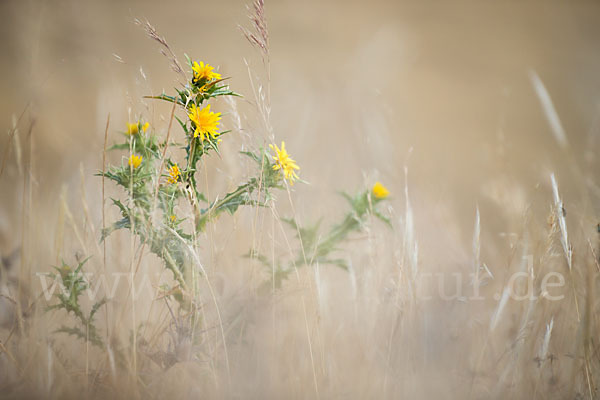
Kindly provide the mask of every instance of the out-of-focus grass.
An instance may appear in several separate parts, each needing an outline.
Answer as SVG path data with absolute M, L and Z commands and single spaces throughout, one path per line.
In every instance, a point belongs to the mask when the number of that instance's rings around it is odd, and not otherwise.
M 280 290 L 267 295 L 258 289 L 266 274 L 263 266 L 242 257 L 254 245 L 275 258 L 286 256 L 295 231 L 282 226 L 278 217 L 293 213 L 282 195 L 276 211 L 249 212 L 208 227 L 203 260 L 222 314 L 224 342 L 213 301 L 206 295 L 201 346 L 193 347 L 165 304 L 144 291 L 136 301 L 137 322 L 143 321 L 135 374 L 131 358 L 119 359 L 119 352 L 129 344 L 132 325 L 126 284 L 96 317 L 103 333 L 115 338 L 103 351 L 53 331 L 67 321 L 61 313 L 43 313 L 46 303 L 37 276 L 64 258 L 74 264 L 78 255 L 93 255 L 89 262 L 92 273 L 129 271 L 129 237 L 121 233 L 107 242 L 106 268 L 99 239 L 102 199 L 99 180 L 91 176 L 100 168 L 107 113 L 112 114 L 109 140 L 131 115 L 142 113 L 165 131 L 170 107 L 140 101 L 141 97 L 175 85 L 167 63 L 132 22 L 134 16 L 146 15 L 177 50 L 208 58 L 228 71 L 245 100 L 237 103 L 241 129 L 232 113 L 225 123 L 236 132 L 223 145 L 224 156 L 207 162 L 220 173 L 204 177 L 203 185 L 213 193 L 222 192 L 248 173 L 249 164 L 233 154 L 241 145 L 263 141 L 265 130 L 255 104 L 244 56 L 266 88 L 262 64 L 235 28 L 247 18 L 243 3 L 131 2 L 2 2 L 1 121 L 5 128 L 30 104 L 18 126 L 18 146 L 2 138 L 0 151 L 10 151 L 1 181 L 0 244 L 4 264 L 2 310 L 0 385 L 7 396 L 181 397 L 506 398 L 595 398 L 599 374 L 597 305 L 599 195 L 598 178 L 598 103 L 600 58 L 595 48 L 600 26 L 598 4 L 433 2 L 373 3 L 368 7 L 358 2 L 305 3 L 276 2 L 267 5 L 271 38 L 272 129 L 291 146 L 309 185 L 297 186 L 292 198 L 299 218 L 310 221 L 324 214 L 328 223 L 341 215 L 336 190 L 359 186 L 378 177 L 390 184 L 394 233 L 379 225 L 344 248 L 353 267 L 348 273 L 324 266 L 306 268 Z M 537 291 L 545 274 L 554 271 L 565 275 L 564 300 L 502 301 L 509 278 L 516 272 L 527 272 Z M 444 274 L 449 294 L 455 289 L 452 273 L 460 273 L 464 291 L 473 290 L 467 275 L 483 263 L 494 277 L 480 289 L 485 301 L 418 299 L 416 289 L 438 291 L 435 274 Z M 529 75 L 533 69 L 547 88 L 568 137 L 566 149 L 555 141 Z M 142 256 L 142 264 L 154 286 L 161 283 L 159 263 L 151 254 Z M 571 270 L 564 259 L 564 225 L 573 253 Z M 554 171 L 565 215 L 553 197 L 550 173 Z M 211 34 L 189 34 L 192 24 L 202 24 Z M 25 318 L 15 321 L 12 301 L 18 301 Z

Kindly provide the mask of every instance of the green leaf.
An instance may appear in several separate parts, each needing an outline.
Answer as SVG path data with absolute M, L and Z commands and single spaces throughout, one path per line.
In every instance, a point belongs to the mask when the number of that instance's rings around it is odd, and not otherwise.
M 108 299 L 107 298 L 103 298 L 103 299 L 93 305 L 88 319 L 89 322 L 92 322 L 95 314 L 100 308 L 102 306 L 107 303 Z
M 389 228 L 393 228 L 390 218 L 387 217 L 380 213 L 378 210 L 374 209 L 373 212 L 374 215 L 379 219 L 385 223 Z
M 107 149 L 108 151 L 117 150 L 129 150 L 130 145 L 128 144 L 130 143 L 122 143 L 118 144 L 115 144 L 111 146 Z
M 186 135 L 190 135 L 189 134 L 187 127 L 187 124 L 183 122 L 176 116 L 175 117 L 175 118 L 178 122 L 184 131 Z
M 84 265 L 92 256 L 88 256 L 88 257 L 84 259 L 84 260 L 79 263 L 75 270 L 75 274 L 79 274 L 79 273 Z
M 85 340 L 87 336 L 80 328 L 74 327 L 71 328 L 63 326 L 53 332 L 58 333 L 65 333 L 79 338 Z
M 172 103 L 176 103 L 182 106 L 185 106 L 185 103 L 180 99 L 176 99 L 175 97 L 166 95 L 167 94 L 160 94 L 162 95 L 154 96 L 143 96 L 143 98 L 154 99 L 162 100 L 167 101 Z
M 273 267 L 272 266 L 272 262 L 265 256 L 261 254 L 256 250 L 255 250 L 250 249 L 244 256 L 244 257 L 252 259 L 255 259 L 259 261 L 265 266 L 269 268 Z
M 261 165 L 262 160 L 263 159 L 253 152 L 249 151 L 240 151 L 241 154 L 243 154 L 252 159 L 260 165 Z
M 343 259 L 320 259 L 319 262 L 320 263 L 330 264 L 335 265 L 339 267 L 344 270 L 348 271 L 349 267 L 347 261 Z
M 111 233 L 117 230 L 125 228 L 130 228 L 131 226 L 131 222 L 129 217 L 125 217 L 112 224 L 108 227 L 102 230 L 100 242 L 104 241 Z
M 190 58 L 187 53 L 184 53 L 184 55 L 190 68 L 193 66 L 193 62 Z

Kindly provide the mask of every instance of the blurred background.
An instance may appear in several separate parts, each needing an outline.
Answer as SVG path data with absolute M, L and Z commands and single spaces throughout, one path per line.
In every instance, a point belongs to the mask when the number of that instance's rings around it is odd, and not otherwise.
M 170 107 L 142 97 L 171 91 L 179 82 L 155 44 L 134 19 L 151 22 L 184 64 L 184 54 L 217 66 L 220 73 L 228 77 L 231 88 L 245 96 L 237 101 L 242 129 L 237 129 L 236 116 L 226 103 L 220 103 L 225 128 L 234 129 L 223 145 L 233 153 L 242 145 L 256 146 L 270 141 L 256 107 L 256 89 L 270 87 L 271 121 L 276 143 L 285 140 L 289 152 L 301 167 L 301 178 L 310 183 L 294 186 L 293 196 L 299 218 L 309 220 L 337 214 L 340 202 L 337 190 L 356 191 L 380 179 L 391 191 L 389 212 L 395 224 L 403 224 L 406 206 L 405 187 L 412 204 L 421 265 L 432 270 L 453 270 L 472 264 L 473 236 L 477 208 L 481 216 L 481 256 L 495 274 L 506 268 L 525 219 L 537 221 L 540 232 L 551 209 L 550 173 L 555 172 L 565 203 L 573 242 L 587 237 L 600 220 L 599 152 L 600 138 L 600 3 L 596 1 L 352 1 L 267 1 L 266 9 L 270 39 L 270 77 L 258 52 L 245 39 L 237 26 L 247 26 L 248 1 L 6 0 L 0 1 L 0 126 L 4 127 L 0 142 L 0 156 L 8 161 L 0 180 L 0 250 L 5 254 L 21 245 L 28 234 L 39 254 L 51 254 L 46 264 L 43 256 L 29 256 L 30 271 L 44 270 L 57 259 L 55 237 L 62 193 L 67 202 L 79 204 L 86 191 L 91 222 L 98 225 L 101 219 L 99 179 L 92 176 L 101 169 L 105 124 L 110 113 L 109 145 L 126 124 L 142 115 L 160 135 L 166 132 Z M 209 177 L 216 192 L 230 188 L 248 171 L 236 167 L 236 157 L 226 155 L 212 160 L 218 171 L 224 171 L 227 178 Z M 464 348 L 457 344 L 445 367 L 431 368 L 431 379 L 442 375 Z M 18 125 L 20 149 L 10 145 L 7 133 L 23 113 Z M 448 349 L 442 340 L 424 341 L 429 351 Z M 455 314 L 446 313 L 426 331 L 455 318 Z M 433 387 L 404 393 L 445 393 Z M 121 163 L 122 154 L 108 154 L 110 162 Z M 357 356 L 348 362 L 359 364 L 365 360 Z M 20 231 L 24 225 L 32 228 L 27 234 Z M 435 365 L 433 356 L 422 365 Z M 236 255 L 248 248 L 239 244 Z M 76 207 L 76 217 L 85 213 Z
M 272 119 L 276 140 L 285 140 L 302 167 L 302 177 L 313 185 L 301 191 L 327 193 L 360 185 L 365 173 L 385 181 L 398 194 L 404 183 L 404 166 L 408 167 L 411 186 L 427 209 L 441 203 L 461 219 L 473 218 L 476 203 L 494 213 L 512 210 L 519 214 L 538 184 L 548 185 L 548 171 L 557 171 L 568 185 L 579 183 L 579 190 L 591 190 L 569 176 L 575 171 L 598 171 L 594 153 L 599 149 L 600 33 L 600 6 L 597 2 L 427 1 L 274 1 L 266 3 L 270 34 Z M 78 180 L 80 163 L 87 174 L 99 169 L 106 116 L 111 113 L 111 135 L 122 128 L 128 119 L 145 113 L 152 122 L 167 118 L 169 110 L 140 97 L 172 89 L 177 77 L 134 19 L 149 20 L 183 61 L 185 53 L 218 66 L 234 88 L 245 96 L 240 105 L 250 137 L 263 137 L 257 122 L 246 59 L 255 74 L 265 71 L 258 55 L 242 36 L 237 25 L 246 25 L 246 1 L 160 1 L 8 0 L 1 2 L 1 123 L 7 130 L 27 105 L 34 119 L 35 171 L 39 193 L 52 193 L 60 181 Z M 531 80 L 534 72 L 547 90 L 566 136 L 565 146 L 557 142 Z M 10 168 L 2 179 L 4 218 L 11 218 Z M 28 122 L 19 128 L 26 133 Z M 0 144 L 4 153 L 6 137 Z

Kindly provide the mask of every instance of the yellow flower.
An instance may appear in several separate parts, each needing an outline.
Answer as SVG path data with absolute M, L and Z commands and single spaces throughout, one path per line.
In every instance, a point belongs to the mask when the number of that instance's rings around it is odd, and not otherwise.
M 169 175 L 168 182 L 172 184 L 177 182 L 179 179 L 181 173 L 177 165 L 178 164 L 175 164 L 169 168 Z
M 200 136 L 202 142 L 210 136 L 210 138 L 214 139 L 219 135 L 218 128 L 221 113 L 215 113 L 210 111 L 210 105 L 209 105 L 202 109 L 193 104 L 190 107 L 189 119 L 195 124 L 194 138 Z
M 177 221 L 176 220 L 176 216 L 175 215 L 171 215 L 170 217 L 170 221 L 173 222 Z
M 372 190 L 374 196 L 378 199 L 384 199 L 389 196 L 389 192 L 387 188 L 382 184 L 380 182 L 376 182 L 373 187 Z
M 135 135 L 139 133 L 140 126 L 141 122 L 139 121 L 135 123 L 127 123 L 127 129 L 126 133 L 129 135 Z M 148 121 L 145 124 L 141 126 L 142 131 L 144 132 L 148 129 L 149 125 Z
M 63 280 L 67 279 L 69 276 L 73 274 L 73 272 L 69 266 L 66 264 L 59 268 L 59 272 Z
M 197 83 L 203 80 L 209 81 L 215 79 L 221 79 L 221 75 L 219 73 L 213 72 L 214 67 L 210 66 L 209 64 L 205 64 L 201 61 L 199 64 L 194 61 L 192 66 L 193 74 L 193 83 Z
M 272 157 L 275 162 L 273 166 L 273 170 L 282 170 L 284 174 L 285 179 L 287 179 L 292 186 L 294 180 L 298 179 L 298 176 L 295 171 L 300 169 L 294 160 L 290 158 L 290 157 L 285 148 L 285 143 L 282 141 L 280 150 L 276 145 L 269 145 L 269 147 L 277 154 Z
M 142 156 L 137 156 L 132 154 L 129 158 L 128 161 L 128 165 L 133 167 L 134 169 L 139 167 L 142 161 Z

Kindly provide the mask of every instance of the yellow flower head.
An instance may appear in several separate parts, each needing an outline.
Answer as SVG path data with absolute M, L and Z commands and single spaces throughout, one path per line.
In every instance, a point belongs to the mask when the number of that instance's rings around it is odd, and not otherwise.
M 299 167 L 293 159 L 291 159 L 285 148 L 285 143 L 282 141 L 280 150 L 276 145 L 268 145 L 276 154 L 272 157 L 275 162 L 273 166 L 273 170 L 282 170 L 284 174 L 285 179 L 289 181 L 290 185 L 293 185 L 294 180 L 298 179 L 298 176 L 295 171 L 300 169 Z
M 178 181 L 181 174 L 177 164 L 175 164 L 169 168 L 169 175 L 168 182 L 172 184 L 177 182 Z
M 174 215 L 172 215 L 169 217 L 171 222 L 175 222 L 176 220 L 176 216 Z
M 372 188 L 372 192 L 376 199 L 384 199 L 389 196 L 389 192 L 387 188 L 382 184 L 380 182 L 376 182 Z
M 205 64 L 201 61 L 198 65 L 198 63 L 194 61 L 192 66 L 193 74 L 193 83 L 197 83 L 203 80 L 209 81 L 215 79 L 221 79 L 221 75 L 219 73 L 213 72 L 214 67 L 208 64 Z
M 149 126 L 149 123 L 147 122 L 144 124 L 142 126 L 140 121 L 139 121 L 135 123 L 127 123 L 127 129 L 126 133 L 129 135 L 134 135 L 138 134 L 140 129 L 140 125 L 143 132 L 146 132 Z
M 142 156 L 137 156 L 132 154 L 129 158 L 128 161 L 128 165 L 133 167 L 134 169 L 139 167 L 142 161 Z
M 202 142 L 210 136 L 210 138 L 214 139 L 219 135 L 218 128 L 221 113 L 215 113 L 210 111 L 210 105 L 208 105 L 202 109 L 193 104 L 192 104 L 189 110 L 189 117 L 195 126 L 194 137 L 200 136 Z

